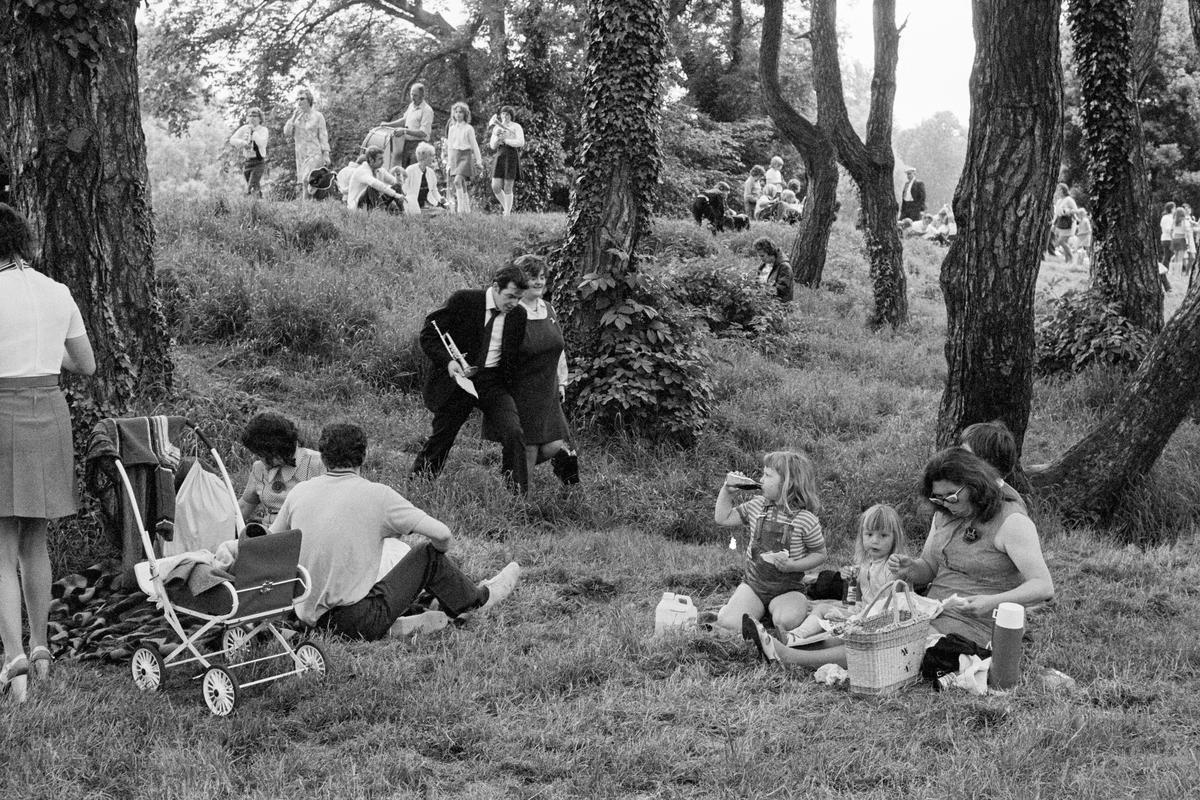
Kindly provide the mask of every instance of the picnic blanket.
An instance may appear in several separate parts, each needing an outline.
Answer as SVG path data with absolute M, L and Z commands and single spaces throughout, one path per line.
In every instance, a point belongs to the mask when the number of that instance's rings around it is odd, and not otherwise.
M 54 657 L 117 663 L 127 661 L 141 643 L 154 643 L 164 655 L 181 642 L 166 621 L 162 613 L 140 590 L 127 591 L 115 589 L 122 570 L 118 562 L 93 565 L 82 572 L 65 576 L 53 584 L 49 623 L 49 647 Z M 206 650 L 217 646 L 221 630 L 219 626 L 200 642 Z M 180 621 L 190 634 L 203 625 L 202 621 L 182 617 Z

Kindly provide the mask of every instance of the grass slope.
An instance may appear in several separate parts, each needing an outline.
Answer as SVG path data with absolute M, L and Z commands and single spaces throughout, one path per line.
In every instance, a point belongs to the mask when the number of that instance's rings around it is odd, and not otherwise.
M 863 504 L 884 500 L 900 507 L 915 543 L 929 522 L 911 489 L 928 454 L 944 369 L 944 318 L 936 275 L 943 249 L 909 242 L 912 324 L 899 331 L 868 335 L 862 327 L 869 299 L 858 235 L 840 226 L 833 232 L 825 289 L 799 291 L 786 336 L 764 348 L 738 340 L 712 343 L 718 400 L 709 433 L 690 452 L 630 439 L 581 438 L 585 488 L 564 498 L 547 471 L 538 471 L 528 504 L 510 499 L 494 477 L 500 454 L 468 424 L 441 482 L 409 484 L 405 472 L 429 419 L 410 389 L 423 367 L 410 345 L 422 315 L 459 286 L 479 285 L 514 245 L 558 231 L 561 217 L 411 221 L 310 206 L 169 204 L 158 209 L 160 264 L 176 330 L 179 396 L 168 407 L 191 415 L 215 436 L 241 478 L 248 464 L 235 436 L 249 414 L 273 406 L 297 418 L 309 436 L 334 417 L 360 421 L 374 438 L 366 473 L 394 485 L 457 532 L 455 552 L 470 573 L 483 577 L 514 557 L 526 570 L 518 592 L 493 615 L 412 642 L 326 643 L 334 671 L 326 685 L 294 680 L 247 692 L 232 719 L 211 719 L 186 676 L 176 676 L 166 694 L 138 694 L 124 669 L 62 662 L 29 703 L 0 714 L 0 796 L 18 798 L 741 798 L 750 797 L 1079 798 L 1186 797 L 1200 781 L 1197 762 L 1200 576 L 1195 530 L 1197 432 L 1185 425 L 1120 521 L 1121 539 L 1087 530 L 1068 532 L 1043 510 L 1039 520 L 1058 594 L 1051 610 L 1035 617 L 1031 664 L 1059 668 L 1078 679 L 1076 693 L 1050 692 L 1028 681 L 1008 696 L 976 698 L 917 689 L 895 699 L 865 700 L 814 684 L 809 674 L 757 666 L 741 640 L 651 636 L 654 604 L 664 589 L 689 592 L 701 606 L 717 606 L 739 580 L 738 561 L 710 520 L 715 489 L 727 468 L 753 469 L 766 448 L 805 447 L 819 466 L 833 564 L 848 558 L 854 517 Z M 1077 438 L 1110 403 L 1120 377 L 1093 372 L 1069 381 L 1039 383 L 1028 445 L 1030 461 L 1047 460 Z M 654 233 L 662 264 L 697 257 L 745 270 L 753 232 L 716 240 L 681 222 L 661 222 Z M 85 531 L 65 527 L 53 547 L 58 572 L 87 563 L 100 547 Z M 1072 276 L 1048 264 L 1043 282 L 1057 290 Z M 1142 548 L 1121 541 L 1164 542 Z

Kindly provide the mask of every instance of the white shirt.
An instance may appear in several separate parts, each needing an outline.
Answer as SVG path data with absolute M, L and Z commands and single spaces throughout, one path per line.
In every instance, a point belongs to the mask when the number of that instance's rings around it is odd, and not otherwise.
M 784 184 L 780 169 L 770 168 L 765 171 L 764 182 L 766 184 L 774 184 L 782 188 Z
M 253 126 L 246 124 L 239 128 L 229 140 L 231 144 L 242 148 L 242 156 L 247 159 L 255 157 L 253 144 L 257 144 L 260 157 L 265 159 L 267 155 L 267 147 L 269 136 L 269 130 L 265 125 Z
M 499 366 L 502 346 L 503 329 L 507 314 L 503 312 L 496 316 L 492 329 L 483 366 L 485 368 L 491 368 Z M 498 308 L 494 298 L 494 287 L 489 287 L 485 294 L 485 310 L 483 321 L 485 327 L 491 315 L 491 311 Z
M 523 129 L 518 123 L 510 122 L 505 125 L 502 123 L 498 123 L 493 127 L 490 139 L 490 146 L 493 150 L 497 148 L 501 142 L 500 136 L 501 132 L 505 134 L 503 144 L 513 148 L 521 148 L 525 146 L 526 142 L 523 133 Z
M 346 194 L 348 207 L 352 209 L 357 209 L 359 203 L 368 188 L 374 188 L 387 196 L 400 197 L 392 188 L 390 184 L 379 179 L 366 161 L 356 166 L 349 179 L 349 187 Z
M 1170 241 L 1172 236 L 1173 220 L 1173 213 L 1163 214 L 1160 220 L 1160 241 Z
M 403 191 L 405 196 L 404 208 L 407 214 L 419 215 L 421 211 L 419 204 L 419 194 L 422 172 L 419 162 L 415 162 L 404 169 Z M 428 188 L 427 202 L 436 206 L 443 199 L 438 189 L 436 172 L 431 164 L 425 171 Z
M 68 287 L 30 268 L 18 268 L 0 272 L 0 377 L 27 377 L 60 374 L 65 353 L 65 340 L 86 335 L 81 315 Z
M 913 199 L 911 191 L 915 179 L 908 179 L 904 185 L 902 193 L 902 199 L 907 202 L 912 202 Z
M 404 128 L 421 131 L 425 134 L 424 141 L 430 141 L 434 114 L 430 105 L 424 101 L 418 107 L 410 103 L 404 115 Z M 415 139 L 405 133 L 404 139 L 408 142 Z

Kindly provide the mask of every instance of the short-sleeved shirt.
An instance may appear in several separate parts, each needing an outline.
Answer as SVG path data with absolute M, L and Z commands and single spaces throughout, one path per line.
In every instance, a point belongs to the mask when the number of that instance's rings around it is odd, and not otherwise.
M 291 491 L 271 528 L 272 532 L 299 528 L 303 532 L 300 561 L 310 574 L 313 584 L 310 594 L 296 610 L 300 619 L 313 626 L 329 609 L 354 604 L 363 599 L 377 581 L 385 538 L 409 534 L 428 516 L 391 487 L 369 481 L 353 472 L 332 472 L 304 482 Z
M 284 466 L 268 468 L 263 461 L 257 460 L 253 463 L 242 498 L 245 502 L 260 504 L 264 510 L 261 522 L 265 525 L 270 525 L 277 515 L 290 491 L 300 483 L 322 474 L 326 471 L 319 452 L 298 446 L 294 454 L 295 466 Z
M 786 549 L 791 559 L 799 558 L 825 548 L 825 542 L 819 518 L 806 508 L 790 514 L 777 504 L 767 502 L 761 495 L 736 507 L 736 512 L 749 529 L 749 543 L 746 549 L 746 570 L 745 581 L 758 595 L 765 604 L 778 595 L 803 589 L 804 572 L 784 572 L 762 559 L 762 554 Z
M 52 279 L 31 268 L 18 267 L 0 272 L 0 377 L 27 377 L 60 374 L 65 350 L 64 340 L 81 336 L 85 333 L 82 316 L 67 286 Z
M 425 135 L 425 141 L 429 140 L 431 136 L 434 112 L 430 105 L 424 100 L 418 107 L 410 103 L 404 115 L 404 128 L 422 131 Z M 411 140 L 407 133 L 403 139 Z

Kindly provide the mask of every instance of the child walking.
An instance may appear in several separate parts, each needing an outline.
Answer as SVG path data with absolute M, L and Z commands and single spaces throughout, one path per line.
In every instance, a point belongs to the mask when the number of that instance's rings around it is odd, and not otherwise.
M 826 546 L 818 515 L 821 510 L 814 467 L 805 456 L 797 452 L 779 451 L 766 454 L 763 461 L 762 494 L 738 505 L 734 504 L 736 477 L 727 477 L 718 494 L 714 515 L 716 523 L 723 526 L 748 526 L 744 580 L 718 613 L 717 626 L 736 631 L 742 627 L 744 615 L 756 622 L 769 610 L 777 630 L 786 631 L 800 625 L 808 612 L 808 600 L 803 591 L 804 573 L 823 564 L 827 557 Z
M 895 580 L 887 566 L 887 560 L 892 553 L 909 554 L 900 516 L 893 507 L 885 504 L 875 504 L 860 515 L 853 564 L 841 569 L 842 580 L 855 582 L 859 589 L 859 596 L 864 603 Z M 784 642 L 790 646 L 823 632 L 820 622 L 825 619 L 845 619 L 855 612 L 842 602 L 824 602 L 816 605 L 802 624 L 788 634 Z

